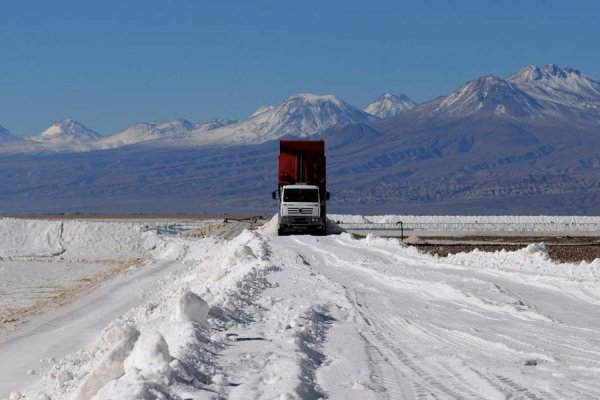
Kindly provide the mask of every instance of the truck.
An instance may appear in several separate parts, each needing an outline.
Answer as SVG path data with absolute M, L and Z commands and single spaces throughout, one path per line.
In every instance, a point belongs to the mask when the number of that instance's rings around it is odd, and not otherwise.
M 278 235 L 285 235 L 295 233 L 303 233 L 324 235 L 326 231 L 326 206 L 330 196 L 326 189 L 326 168 L 325 145 L 323 140 L 312 141 L 304 140 L 280 140 L 280 146 L 278 176 L 277 182 L 278 188 L 272 194 L 273 199 L 279 199 L 278 212 Z

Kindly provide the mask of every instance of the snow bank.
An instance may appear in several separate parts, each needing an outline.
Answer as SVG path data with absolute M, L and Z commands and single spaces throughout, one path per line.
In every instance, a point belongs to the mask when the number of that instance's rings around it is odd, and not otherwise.
M 53 221 L 4 218 L 0 220 L 0 258 L 17 257 L 37 257 L 61 255 L 61 257 L 69 259 L 105 260 L 141 258 L 145 257 L 152 248 L 157 245 L 156 235 L 144 231 L 142 223 L 82 221 L 75 220 L 69 221 Z
M 413 215 L 377 215 L 369 216 L 330 214 L 330 218 L 343 224 L 358 224 L 354 226 L 342 226 L 347 230 L 363 230 L 368 231 L 372 229 L 378 230 L 382 234 L 392 234 L 400 228 L 400 222 L 404 227 L 404 232 L 418 232 L 422 236 L 436 235 L 443 232 L 449 234 L 480 234 L 500 235 L 528 234 L 535 232 L 541 235 L 553 234 L 566 235 L 596 235 L 600 230 L 600 217 L 550 216 L 487 216 L 425 215 L 421 216 Z
M 555 278 L 569 279 L 574 283 L 578 284 L 585 280 L 595 281 L 600 279 L 600 258 L 590 263 L 585 262 L 575 263 L 556 263 L 550 259 L 547 249 L 543 243 L 536 243 L 516 251 L 501 250 L 496 252 L 483 252 L 477 249 L 467 253 L 450 254 L 445 258 L 449 263 L 481 269 L 483 265 L 488 270 L 516 271 L 528 274 L 532 280 L 541 282 Z
M 523 249 L 518 252 L 522 254 L 526 257 L 532 257 L 537 258 L 543 260 L 550 260 L 550 256 L 544 243 L 534 243 L 529 245 L 524 249 Z
M 161 237 L 152 253 L 167 259 L 174 257 L 188 267 L 175 274 L 167 276 L 157 284 L 152 292 L 144 294 L 145 302 L 111 323 L 105 330 L 97 344 L 57 362 L 39 386 L 25 393 L 28 399 L 44 394 L 52 398 L 67 398 L 75 400 L 92 399 L 97 400 L 131 398 L 188 398 L 191 392 L 203 388 L 208 393 L 220 393 L 228 384 L 228 378 L 216 367 L 218 354 L 234 339 L 221 333 L 244 318 L 243 307 L 267 284 L 263 277 L 269 265 L 266 261 L 269 252 L 265 236 L 247 230 L 231 240 L 212 237 L 193 241 L 180 238 Z M 79 227 L 83 236 L 95 236 L 102 229 L 111 230 L 110 226 Z M 120 234 L 131 228 L 125 227 Z
M 329 214 L 328 216 L 331 220 L 336 222 L 337 223 L 371 223 L 375 222 L 370 219 L 371 217 L 359 215 L 353 215 L 333 214 Z
M 405 230 L 409 228 L 416 231 L 445 231 L 449 232 L 460 231 L 475 231 L 480 233 L 500 231 L 515 232 L 598 232 L 600 228 L 600 217 L 583 216 L 430 216 L 396 215 L 365 216 L 360 215 L 328 214 L 327 230 L 328 234 L 337 234 L 344 231 L 343 224 L 396 224 L 401 222 L 405 225 Z M 257 230 L 265 236 L 277 236 L 277 228 L 278 218 L 276 214 L 272 219 Z
M 376 215 L 370 216 L 335 214 L 329 214 L 330 219 L 344 223 L 394 223 L 402 221 L 404 223 L 516 223 L 529 224 L 533 223 L 550 224 L 568 224 L 572 225 L 581 224 L 600 224 L 600 216 L 454 216 L 450 215 L 446 216 L 441 215 L 427 216 L 405 215 Z
M 266 236 L 270 237 L 277 236 L 278 230 L 278 216 L 276 213 L 270 220 L 258 228 L 257 231 L 263 235 Z
M 139 223 L 121 222 L 72 221 L 65 221 L 62 235 L 63 245 L 66 251 L 63 257 L 68 258 L 107 259 L 122 259 L 141 258 L 147 255 L 149 250 L 157 243 L 153 239 L 155 235 L 143 231 L 143 225 Z
M 17 257 L 50 256 L 59 254 L 63 252 L 63 246 L 61 242 L 62 223 L 55 221 L 31 220 L 3 218 L 0 221 L 0 258 Z
M 396 224 L 400 222 L 404 223 L 404 228 L 417 231 L 438 232 L 476 232 L 480 234 L 495 232 L 517 233 L 522 232 L 540 232 L 589 233 L 597 233 L 600 229 L 600 217 L 584 216 L 430 216 L 396 215 L 367 216 L 332 214 L 330 218 L 344 224 Z
M 206 301 L 191 291 L 185 291 L 178 301 L 175 314 L 177 320 L 189 321 L 197 323 L 204 323 L 208 317 L 209 307 Z
M 145 332 L 140 336 L 128 358 L 124 362 L 124 366 L 125 374 L 132 376 L 140 375 L 138 376 L 145 380 L 152 380 L 169 384 L 171 373 L 171 368 L 169 364 L 172 360 L 168 345 L 161 332 L 151 330 Z
M 139 336 L 139 331 L 130 325 L 122 327 L 114 327 L 107 332 L 105 339 L 108 345 L 111 349 L 94 369 L 90 373 L 83 382 L 74 395 L 73 400 L 86 400 L 91 398 L 103 387 L 110 381 L 120 378 L 125 372 L 124 363 L 131 352 Z M 68 375 L 72 379 L 73 375 L 69 371 Z M 64 375 L 68 371 L 62 371 Z

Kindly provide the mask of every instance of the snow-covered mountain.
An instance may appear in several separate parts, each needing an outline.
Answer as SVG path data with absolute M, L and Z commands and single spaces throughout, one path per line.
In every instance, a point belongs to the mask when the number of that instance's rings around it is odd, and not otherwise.
M 487 75 L 472 80 L 444 98 L 438 101 L 437 107 L 432 111 L 431 116 L 440 117 L 462 117 L 476 114 L 494 114 L 498 116 L 525 117 L 538 117 L 544 115 L 544 107 L 532 96 L 520 89 L 514 84 L 498 77 L 491 75 Z
M 199 140 L 203 143 L 226 144 L 242 144 L 261 143 L 279 138 L 288 135 L 299 137 L 309 137 L 323 132 L 331 127 L 359 123 L 366 123 L 374 121 L 378 118 L 360 110 L 333 95 L 298 94 L 290 97 L 278 106 L 272 106 L 262 107 L 245 120 L 228 126 L 210 131 Z
M 116 134 L 99 139 L 94 147 L 104 149 L 112 148 L 160 139 L 182 139 L 204 132 L 234 123 L 235 121 L 224 119 L 216 118 L 205 122 L 193 123 L 184 119 L 177 119 L 168 121 L 156 122 L 145 122 L 135 124 Z
M 99 134 L 93 131 L 82 124 L 72 119 L 64 119 L 52 125 L 40 134 L 26 137 L 27 140 L 34 142 L 61 144 L 77 144 L 89 142 L 101 138 Z
M 415 107 L 418 104 L 404 94 L 398 95 L 390 93 L 384 93 L 373 102 L 366 107 L 364 111 L 372 115 L 382 118 L 388 118 L 409 110 Z
M 262 143 L 285 136 L 308 137 L 322 133 L 333 127 L 340 127 L 351 124 L 363 124 L 377 121 L 378 117 L 362 111 L 333 95 L 298 94 L 290 97 L 277 106 L 265 106 L 260 108 L 245 120 L 237 122 L 232 120 L 217 118 L 194 124 L 184 119 L 159 122 L 146 122 L 135 124 L 113 135 L 101 136 L 76 121 L 69 119 L 58 122 L 40 134 L 26 138 L 30 145 L 24 150 L 28 152 L 43 151 L 86 151 L 96 149 L 108 149 L 140 143 L 161 147 L 167 145 L 200 147 Z
M 477 115 L 493 115 L 514 118 L 522 118 L 555 119 L 575 121 L 600 120 L 600 83 L 576 70 L 568 67 L 563 68 L 550 64 L 542 68 L 532 65 L 526 67 L 504 79 L 491 75 L 479 77 L 469 82 L 454 92 L 443 98 L 437 99 L 418 107 L 415 111 L 426 110 L 427 116 L 443 117 L 447 118 Z
M 557 111 L 565 107 L 594 113 L 600 115 L 600 82 L 597 81 L 575 69 L 567 67 L 563 68 L 550 64 L 542 68 L 530 65 L 509 76 L 507 80 L 526 92 L 548 108 Z
M 176 120 L 160 122 L 144 122 L 135 124 L 116 134 L 102 138 L 98 142 L 97 146 L 101 148 L 110 148 L 133 144 L 166 137 L 174 137 L 190 131 L 194 128 L 194 124 L 184 119 L 176 119 Z

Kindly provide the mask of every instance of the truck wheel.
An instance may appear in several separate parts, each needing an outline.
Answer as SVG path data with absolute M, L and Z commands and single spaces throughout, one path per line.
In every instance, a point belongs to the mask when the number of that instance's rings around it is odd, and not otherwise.
M 286 236 L 287 234 L 283 229 L 279 228 L 278 231 L 278 236 Z

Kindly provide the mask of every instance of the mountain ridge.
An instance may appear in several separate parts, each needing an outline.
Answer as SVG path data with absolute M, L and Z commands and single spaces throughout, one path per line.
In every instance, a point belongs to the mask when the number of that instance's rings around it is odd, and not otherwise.
M 168 121 L 138 123 L 112 135 L 101 136 L 76 121 L 69 119 L 57 122 L 38 135 L 28 136 L 26 146 L 4 147 L 4 153 L 12 151 L 33 153 L 37 151 L 45 152 L 54 151 L 59 152 L 100 150 L 139 144 L 146 146 L 218 146 L 248 143 L 256 144 L 290 135 L 305 138 L 322 133 L 331 127 L 359 123 L 373 122 L 379 118 L 356 108 L 338 97 L 331 95 L 319 95 L 303 93 L 289 97 L 277 106 L 265 106 L 260 108 L 245 120 L 239 121 L 217 118 L 194 124 L 182 118 Z
M 262 107 L 247 119 L 236 124 L 213 130 L 207 134 L 208 140 L 218 144 L 229 143 L 261 143 L 289 135 L 305 138 L 324 132 L 328 128 L 356 123 L 373 122 L 378 118 L 360 110 L 334 95 L 318 95 L 306 93 L 291 96 L 278 105 Z
M 63 120 L 53 125 L 40 134 L 26 137 L 24 143 L 13 136 L 8 140 L 4 134 L 1 152 L 50 152 L 88 151 L 140 144 L 146 146 L 224 146 L 247 143 L 259 143 L 290 135 L 305 138 L 322 134 L 331 128 L 355 124 L 378 124 L 380 119 L 393 119 L 406 112 L 411 118 L 411 124 L 426 123 L 432 119 L 443 120 L 482 114 L 521 119 L 568 119 L 574 123 L 595 124 L 600 120 L 600 83 L 576 69 L 549 64 L 543 67 L 529 65 L 504 78 L 488 75 L 475 78 L 448 95 L 418 105 L 404 95 L 385 93 L 364 109 L 372 113 L 360 110 L 335 96 L 303 93 L 291 96 L 278 105 L 262 106 L 243 121 L 216 119 L 194 124 L 184 119 L 156 122 L 144 122 L 130 126 L 112 135 L 101 136 L 74 120 Z

